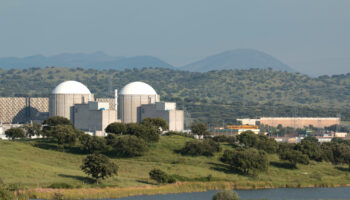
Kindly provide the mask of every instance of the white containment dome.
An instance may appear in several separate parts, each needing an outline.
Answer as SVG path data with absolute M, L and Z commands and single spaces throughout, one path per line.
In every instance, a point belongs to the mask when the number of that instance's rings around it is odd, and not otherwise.
M 49 104 L 49 116 L 61 116 L 71 120 L 73 123 L 73 110 L 73 106 L 76 104 L 86 104 L 90 101 L 93 101 L 93 96 L 88 88 L 83 84 L 79 82 L 75 81 L 64 81 L 55 87 L 52 91 L 50 95 Z
M 140 122 L 141 120 L 140 106 L 144 104 L 152 104 L 159 101 L 159 96 L 153 88 L 149 85 L 143 82 L 132 82 L 123 87 L 120 91 L 118 97 L 118 104 L 119 108 L 118 109 L 119 119 L 124 123 L 133 123 Z
M 122 88 L 119 94 L 122 95 L 157 95 L 156 91 L 149 85 L 143 82 L 138 81 L 136 82 L 132 82 L 128 84 Z
M 54 94 L 91 94 L 89 89 L 83 84 L 77 81 L 65 81 L 61 83 L 54 88 L 51 93 Z

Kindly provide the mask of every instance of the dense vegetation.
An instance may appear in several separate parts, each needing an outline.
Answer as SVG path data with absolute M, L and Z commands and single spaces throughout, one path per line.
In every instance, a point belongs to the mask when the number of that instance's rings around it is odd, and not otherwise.
M 336 116 L 339 112 L 345 120 L 350 120 L 350 74 L 329 76 L 324 76 L 313 78 L 301 74 L 259 69 L 241 70 L 230 70 L 212 71 L 204 73 L 181 71 L 159 68 L 150 68 L 119 71 L 115 70 L 73 69 L 49 67 L 44 69 L 36 68 L 21 70 L 0 70 L 0 96 L 47 96 L 57 84 L 65 80 L 77 80 L 86 84 L 96 97 L 113 97 L 113 89 L 120 89 L 130 81 L 143 81 L 152 85 L 164 100 L 176 101 L 180 109 L 184 108 L 190 113 L 192 118 L 202 122 L 219 123 L 233 123 L 235 118 L 267 116 Z

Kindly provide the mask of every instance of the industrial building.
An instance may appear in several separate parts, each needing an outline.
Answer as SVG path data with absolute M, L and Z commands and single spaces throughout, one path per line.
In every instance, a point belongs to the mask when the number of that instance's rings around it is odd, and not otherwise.
M 254 132 L 252 133 L 259 134 L 260 132 L 260 130 L 258 126 L 256 125 L 228 125 L 225 127 L 215 127 L 209 130 L 213 136 L 218 136 L 222 135 L 227 136 L 231 136 L 238 135 L 244 132 L 249 131 Z
M 273 127 L 278 127 L 276 126 L 282 125 L 282 127 L 301 128 L 312 126 L 316 128 L 323 128 L 328 127 L 334 125 L 340 125 L 341 119 L 337 117 L 332 118 L 332 117 L 325 118 L 315 117 L 267 117 L 263 117 L 259 119 L 237 119 L 237 121 L 240 121 L 242 125 L 265 125 Z
M 52 91 L 48 98 L 38 98 L 24 97 L 20 98 L 14 97 L 0 98 L 0 124 L 27 123 L 31 121 L 36 121 L 41 122 L 49 116 L 61 116 L 70 119 L 75 127 L 83 131 L 94 135 L 101 136 L 105 135 L 104 130 L 109 124 L 114 122 L 133 123 L 141 122 L 144 118 L 151 117 L 161 117 L 169 123 L 169 130 L 176 131 L 182 131 L 184 128 L 184 112 L 181 110 L 176 110 L 176 103 L 170 102 L 160 102 L 160 97 L 151 86 L 143 82 L 133 82 L 128 84 L 121 89 L 119 93 L 115 90 L 114 98 L 96 98 L 84 84 L 76 81 L 65 81 L 56 86 Z

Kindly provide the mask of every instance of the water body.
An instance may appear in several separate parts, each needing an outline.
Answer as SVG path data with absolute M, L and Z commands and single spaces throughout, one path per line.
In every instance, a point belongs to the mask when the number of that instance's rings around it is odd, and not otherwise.
M 254 200 L 258 199 L 279 200 L 350 200 L 350 187 L 339 187 L 337 188 L 289 188 L 273 189 L 251 190 L 236 190 L 242 200 L 250 199 Z M 122 198 L 116 200 L 211 200 L 212 196 L 217 192 L 215 191 L 208 191 L 206 192 L 183 193 L 177 194 L 151 195 L 149 196 L 138 196 Z

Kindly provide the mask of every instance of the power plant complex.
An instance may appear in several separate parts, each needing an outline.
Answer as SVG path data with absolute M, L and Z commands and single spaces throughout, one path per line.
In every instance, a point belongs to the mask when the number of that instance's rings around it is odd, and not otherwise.
M 115 98 L 96 98 L 84 84 L 76 81 L 65 81 L 56 86 L 52 91 L 48 98 L 20 97 L 12 97 L 0 98 L 0 122 L 6 124 L 23 123 L 27 123 L 31 121 L 36 121 L 41 122 L 49 116 L 61 116 L 71 120 L 75 127 L 85 132 L 98 136 L 105 136 L 104 130 L 109 124 L 114 122 L 131 123 L 139 123 L 145 118 L 162 118 L 168 122 L 170 131 L 183 131 L 184 127 L 184 110 L 176 110 L 176 103 L 172 102 L 161 102 L 160 97 L 151 86 L 143 82 L 132 82 L 123 87 L 119 92 L 115 90 Z

